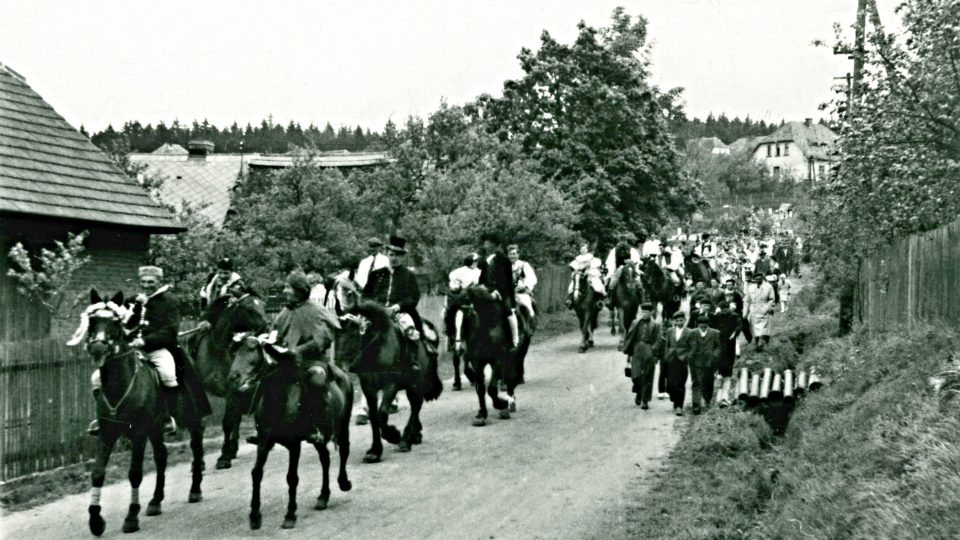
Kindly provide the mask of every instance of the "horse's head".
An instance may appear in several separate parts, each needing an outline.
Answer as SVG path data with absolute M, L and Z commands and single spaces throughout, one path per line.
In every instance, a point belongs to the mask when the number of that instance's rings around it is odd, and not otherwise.
M 261 335 L 257 336 L 252 333 L 239 333 L 234 338 L 234 344 L 231 348 L 233 355 L 233 359 L 228 377 L 228 383 L 231 389 L 237 392 L 243 393 L 251 391 L 257 383 L 276 371 L 285 367 L 292 369 L 295 365 L 292 352 L 273 343 L 272 336 Z
M 122 292 L 118 292 L 109 300 L 103 300 L 95 289 L 91 289 L 90 303 L 81 315 L 81 323 L 68 343 L 67 346 L 77 346 L 83 343 L 85 349 L 101 367 L 111 354 L 115 355 L 128 347 L 124 330 L 124 324 L 130 315 L 129 310 L 123 306 L 124 296 Z
M 333 284 L 333 290 L 339 306 L 344 313 L 352 313 L 357 307 L 361 299 L 361 292 L 353 280 L 346 278 L 337 278 Z
M 334 350 L 336 364 L 347 369 L 352 368 L 358 361 L 363 353 L 365 343 L 371 339 L 370 330 L 370 321 L 364 317 L 354 314 L 346 314 L 339 317 L 341 329 L 337 330 Z

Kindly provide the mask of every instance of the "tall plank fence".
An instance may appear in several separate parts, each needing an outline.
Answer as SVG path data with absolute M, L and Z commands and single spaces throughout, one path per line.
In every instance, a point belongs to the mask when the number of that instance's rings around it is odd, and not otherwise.
M 960 219 L 952 223 L 934 230 L 904 238 L 861 262 L 855 296 L 855 318 L 872 330 L 881 330 L 898 325 L 910 325 L 918 321 L 942 320 L 960 326 Z
M 0 458 L 0 481 L 6 481 L 20 476 L 84 462 L 95 457 L 94 439 L 86 434 L 86 426 L 95 416 L 94 404 L 91 394 L 90 377 L 94 367 L 88 355 L 80 349 L 65 346 L 66 337 L 49 337 L 40 339 L 0 343 Z M 534 293 L 541 314 L 563 309 L 569 271 L 562 267 L 547 267 L 538 271 L 539 283 Z M 424 296 L 418 308 L 424 317 L 441 327 L 445 301 L 443 296 Z M 185 323 L 181 329 L 186 330 L 192 325 Z M 208 421 L 212 426 L 219 423 Z

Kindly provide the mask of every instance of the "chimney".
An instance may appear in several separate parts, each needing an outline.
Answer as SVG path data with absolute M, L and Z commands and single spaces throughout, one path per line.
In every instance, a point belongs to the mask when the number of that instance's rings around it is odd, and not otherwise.
M 804 125 L 807 127 L 811 127 L 812 123 L 812 118 L 806 118 L 804 122 Z
M 204 160 L 208 154 L 212 153 L 214 149 L 214 143 L 207 140 L 193 140 L 188 142 L 188 152 L 189 154 L 188 159 L 195 159 Z

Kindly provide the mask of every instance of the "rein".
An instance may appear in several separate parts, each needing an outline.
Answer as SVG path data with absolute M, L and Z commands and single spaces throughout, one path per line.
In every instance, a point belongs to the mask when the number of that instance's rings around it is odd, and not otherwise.
M 134 372 L 128 385 L 124 393 L 115 405 L 111 405 L 106 396 L 105 392 L 101 390 L 100 395 L 100 399 L 107 409 L 110 417 L 106 419 L 115 421 L 118 411 L 132 391 L 137 380 L 140 369 L 141 360 L 137 356 L 135 363 Z M 112 360 L 136 353 L 136 350 L 131 350 L 108 358 Z

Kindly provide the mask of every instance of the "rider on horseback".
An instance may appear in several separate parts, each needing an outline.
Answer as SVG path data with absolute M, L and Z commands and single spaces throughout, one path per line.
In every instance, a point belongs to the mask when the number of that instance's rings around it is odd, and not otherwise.
M 631 233 L 621 233 L 617 235 L 618 241 L 617 245 L 610 251 L 606 260 L 606 266 L 608 278 L 607 289 L 611 293 L 608 302 L 613 302 L 612 294 L 620 277 L 623 266 L 629 262 L 636 266 L 640 264 L 640 252 L 630 244 L 635 239 Z
M 233 263 L 230 258 L 222 258 L 217 262 L 215 272 L 211 274 L 207 280 L 206 284 L 199 293 L 201 309 L 205 311 L 210 309 L 219 298 L 227 295 L 227 290 L 231 284 L 240 279 L 240 275 L 235 272 Z
M 480 256 L 476 253 L 471 253 L 464 258 L 462 266 L 459 267 L 450 272 L 448 276 L 449 280 L 448 288 L 451 295 L 455 295 L 469 287 L 479 284 L 480 275 L 481 271 L 478 267 Z M 444 330 L 448 338 L 448 342 L 449 350 L 453 350 L 456 341 L 458 322 L 457 324 L 459 310 L 449 308 L 449 295 L 448 300 L 444 313 Z
M 601 301 L 606 295 L 606 291 L 604 287 L 601 275 L 601 261 L 592 254 L 589 243 L 585 242 L 581 242 L 579 246 L 579 254 L 569 265 L 573 272 L 571 278 L 568 288 L 568 296 L 566 302 L 567 308 L 572 307 L 573 303 L 573 294 L 577 277 L 581 274 L 585 275 L 590 286 Z
M 507 254 L 512 266 L 513 279 L 515 286 L 515 296 L 518 306 L 532 318 L 534 315 L 534 307 L 533 290 L 538 282 L 533 268 L 528 262 L 519 259 L 519 248 L 516 244 L 512 244 L 507 247 Z
M 516 305 L 515 289 L 513 281 L 512 265 L 507 255 L 504 251 L 502 241 L 497 233 L 485 232 L 481 237 L 482 251 L 483 257 L 480 262 L 481 275 L 480 284 L 486 286 L 505 306 L 508 325 L 510 329 L 512 349 L 517 349 L 519 345 L 519 332 L 517 318 L 515 309 Z

